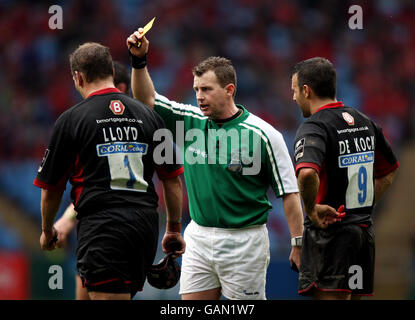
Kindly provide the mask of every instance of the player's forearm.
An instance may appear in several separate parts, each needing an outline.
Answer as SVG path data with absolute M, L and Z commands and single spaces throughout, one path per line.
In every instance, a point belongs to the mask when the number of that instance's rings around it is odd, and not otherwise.
M 61 202 L 63 191 L 59 190 L 60 191 L 54 191 L 50 190 L 42 189 L 41 196 L 41 204 L 42 226 L 42 230 L 47 231 L 52 230 L 53 224 Z
M 303 235 L 303 222 L 304 222 L 302 210 L 300 197 L 299 193 L 292 193 L 286 194 L 283 198 L 283 205 L 284 211 L 288 226 L 290 231 L 291 237 L 295 237 Z
M 382 178 L 375 179 L 375 204 L 381 199 L 383 195 L 393 182 L 397 169 Z
M 174 178 L 168 179 L 162 181 L 164 197 L 165 198 L 166 208 L 167 222 L 172 224 L 176 223 L 180 223 L 182 214 L 182 208 L 183 196 L 182 183 L 179 176 Z
M 131 85 L 133 96 L 136 99 L 153 108 L 154 108 L 155 98 L 155 89 L 147 68 L 145 67 L 141 69 L 132 69 Z
M 303 201 L 305 211 L 307 215 L 311 215 L 314 209 L 320 183 L 319 178 L 317 173 L 314 169 L 308 168 L 304 168 L 300 170 L 298 177 L 298 184 L 301 197 Z

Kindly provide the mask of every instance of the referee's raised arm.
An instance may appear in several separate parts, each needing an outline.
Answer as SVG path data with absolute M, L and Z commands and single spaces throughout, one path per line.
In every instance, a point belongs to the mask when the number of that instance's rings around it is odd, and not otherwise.
M 155 98 L 155 89 L 147 68 L 147 55 L 149 44 L 149 42 L 143 34 L 142 36 L 143 29 L 141 27 L 127 38 L 126 43 L 130 55 L 132 68 L 131 81 L 131 87 L 134 98 L 153 108 L 154 108 Z

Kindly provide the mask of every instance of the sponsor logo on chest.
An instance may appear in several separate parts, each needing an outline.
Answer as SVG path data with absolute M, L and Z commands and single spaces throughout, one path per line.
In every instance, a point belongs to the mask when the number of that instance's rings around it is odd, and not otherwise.
M 125 107 L 121 101 L 119 100 L 111 100 L 109 107 L 112 112 L 116 115 L 122 115 L 124 113 Z
M 350 114 L 347 112 L 342 112 L 343 119 L 345 120 L 347 124 L 351 126 L 354 125 L 354 117 Z

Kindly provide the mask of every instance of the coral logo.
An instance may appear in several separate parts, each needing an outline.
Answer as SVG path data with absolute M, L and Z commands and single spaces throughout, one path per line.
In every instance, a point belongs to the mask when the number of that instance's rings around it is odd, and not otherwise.
M 358 153 L 341 156 L 339 158 L 339 167 L 342 168 L 349 167 L 347 166 L 357 165 L 361 164 L 374 162 L 374 153 L 375 152 L 371 151 L 370 152 Z
M 125 107 L 121 101 L 119 100 L 111 100 L 109 107 L 112 112 L 116 115 L 122 115 L 125 109 Z
M 148 145 L 144 143 L 128 142 L 115 142 L 117 143 L 112 143 L 100 144 L 96 146 L 97 150 L 97 153 L 99 157 L 107 156 L 110 154 L 123 153 L 121 154 L 130 153 L 138 153 L 147 154 Z

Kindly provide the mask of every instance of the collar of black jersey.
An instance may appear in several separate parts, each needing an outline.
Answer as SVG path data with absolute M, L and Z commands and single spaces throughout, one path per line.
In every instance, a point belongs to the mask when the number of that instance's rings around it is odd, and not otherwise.
M 116 88 L 112 87 L 108 88 L 106 88 L 95 91 L 89 94 L 87 98 L 89 98 L 93 96 L 105 94 L 112 93 L 122 93 L 121 91 Z
M 216 121 L 209 119 L 208 123 L 210 128 L 211 127 L 215 127 L 220 128 L 231 126 L 235 124 L 239 123 L 243 121 L 249 116 L 249 113 L 242 105 L 238 104 L 235 105 L 239 108 L 238 112 L 231 117 L 223 120 L 216 120 Z
M 316 113 L 322 110 L 327 109 L 333 108 L 344 107 L 344 105 L 342 101 L 336 101 L 338 102 L 333 102 L 325 105 L 323 106 L 318 109 L 317 109 Z

